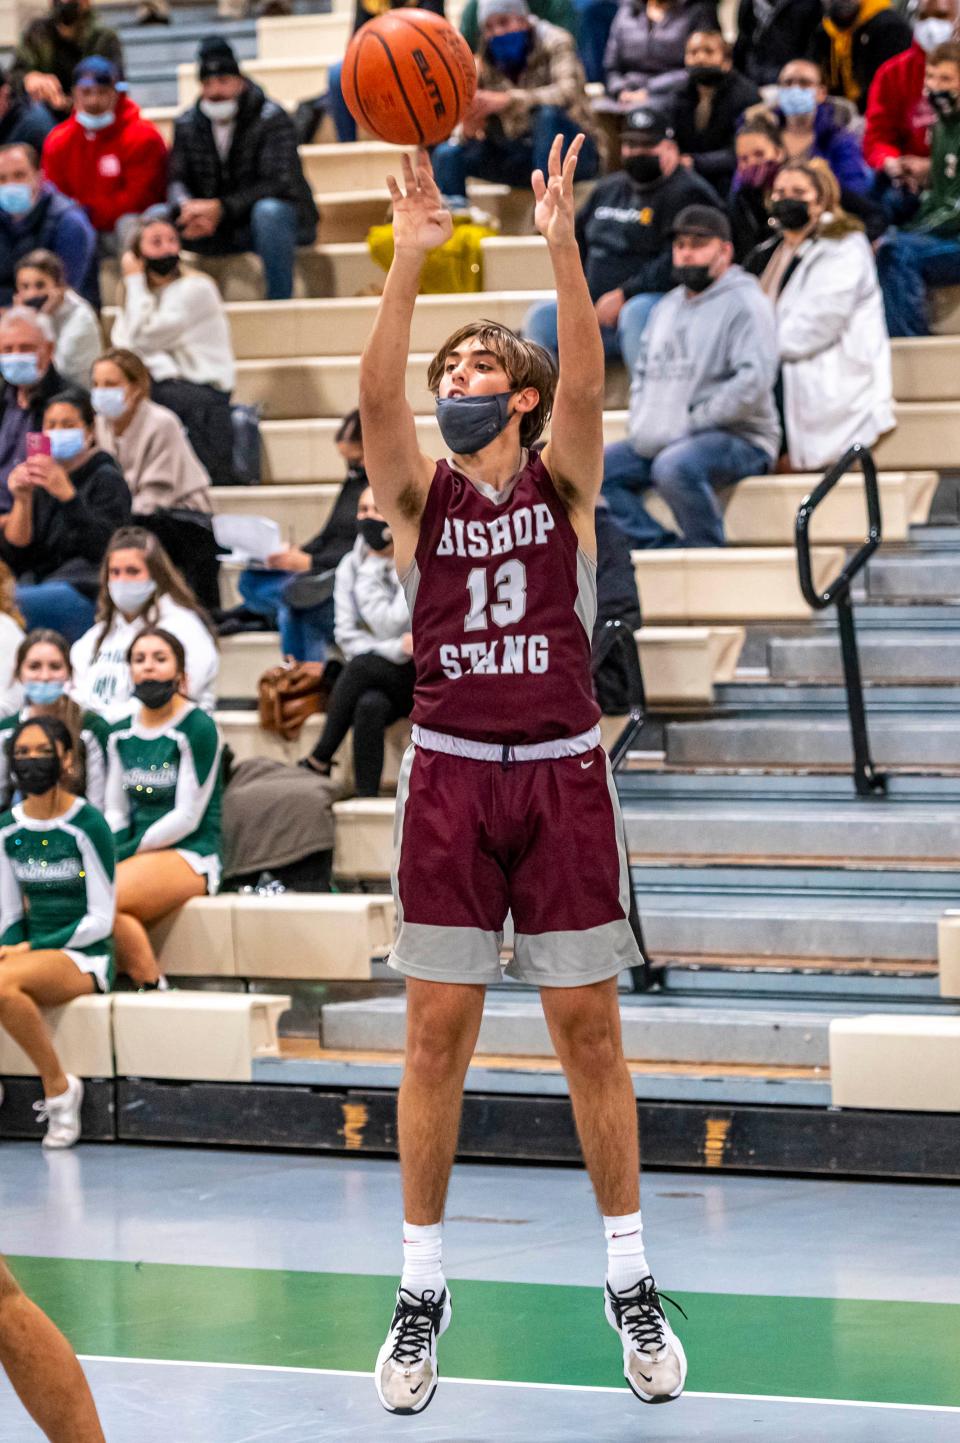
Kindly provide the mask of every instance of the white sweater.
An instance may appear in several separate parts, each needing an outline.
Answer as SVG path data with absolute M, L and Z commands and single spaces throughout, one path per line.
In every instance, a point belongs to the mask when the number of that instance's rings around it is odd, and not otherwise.
M 180 640 L 185 648 L 188 694 L 205 712 L 213 713 L 216 702 L 215 686 L 219 667 L 219 659 L 213 639 L 199 616 L 165 596 L 144 615 L 128 621 L 119 611 L 95 655 L 94 650 L 103 625 L 97 622 L 72 646 L 73 695 L 80 707 L 98 712 L 112 723 L 129 715 L 132 692 L 132 682 L 126 658 L 131 643 L 146 624 L 156 624 L 169 631 Z
M 19 709 L 23 690 L 14 677 L 14 670 L 17 650 L 24 637 L 24 632 L 18 623 L 6 613 L 0 613 L 0 715 L 7 715 Z
M 92 365 L 105 347 L 97 315 L 87 301 L 74 291 L 68 289 L 60 306 L 50 317 L 56 334 L 54 367 L 65 381 L 86 389 L 90 388 Z
M 373 652 L 396 664 L 402 664 L 410 659 L 401 644 L 401 637 L 410 630 L 410 619 L 405 596 L 392 558 L 385 558 L 372 551 L 359 536 L 352 550 L 343 557 L 336 568 L 334 594 L 335 616 L 335 639 L 346 659 Z
M 126 276 L 124 303 L 114 322 L 111 344 L 135 351 L 143 360 L 155 380 L 181 379 L 231 392 L 235 382 L 235 362 L 229 326 L 218 288 L 210 277 L 191 272 L 152 292 L 143 274 Z

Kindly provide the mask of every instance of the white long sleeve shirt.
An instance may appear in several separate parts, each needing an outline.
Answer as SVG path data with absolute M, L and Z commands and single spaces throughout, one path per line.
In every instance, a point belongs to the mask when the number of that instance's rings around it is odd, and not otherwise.
M 124 304 L 114 321 L 111 344 L 135 351 L 143 360 L 155 380 L 181 379 L 231 392 L 235 381 L 235 361 L 228 320 L 220 294 L 212 278 L 191 272 L 152 292 L 143 274 L 126 276 Z

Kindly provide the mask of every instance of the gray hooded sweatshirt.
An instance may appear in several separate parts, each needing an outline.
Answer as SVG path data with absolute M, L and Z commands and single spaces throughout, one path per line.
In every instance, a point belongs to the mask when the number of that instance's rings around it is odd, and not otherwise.
M 733 265 L 700 295 L 689 295 L 682 285 L 668 292 L 653 309 L 643 340 L 640 357 L 632 381 L 629 418 L 629 441 L 640 456 L 652 458 L 670 444 L 700 432 L 720 429 L 736 434 L 766 452 L 773 462 L 779 453 L 781 430 L 773 393 L 779 366 L 774 309 L 755 278 Z

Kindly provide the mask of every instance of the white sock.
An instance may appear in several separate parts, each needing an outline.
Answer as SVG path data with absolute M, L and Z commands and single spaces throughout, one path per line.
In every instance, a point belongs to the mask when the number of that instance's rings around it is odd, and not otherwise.
M 403 1243 L 404 1261 L 401 1282 L 401 1288 L 422 1297 L 425 1291 L 432 1289 L 438 1298 L 445 1285 L 442 1267 L 442 1223 L 423 1226 L 413 1225 L 403 1221 Z
M 603 1220 L 607 1249 L 607 1278 L 613 1291 L 622 1293 L 650 1274 L 643 1245 L 641 1211 L 621 1216 L 604 1216 Z

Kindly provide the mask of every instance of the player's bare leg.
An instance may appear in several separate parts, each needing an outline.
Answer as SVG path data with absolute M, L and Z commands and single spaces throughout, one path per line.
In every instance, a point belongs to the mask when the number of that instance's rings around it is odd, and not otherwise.
M 69 1343 L 45 1314 L 23 1294 L 4 1263 L 0 1258 L 0 1361 L 24 1407 L 51 1443 L 104 1443 L 104 1436 L 85 1376 Z

